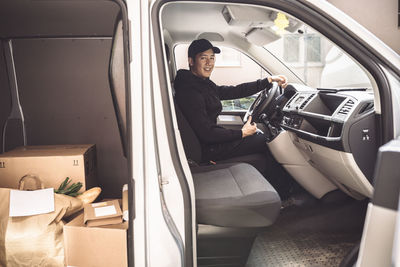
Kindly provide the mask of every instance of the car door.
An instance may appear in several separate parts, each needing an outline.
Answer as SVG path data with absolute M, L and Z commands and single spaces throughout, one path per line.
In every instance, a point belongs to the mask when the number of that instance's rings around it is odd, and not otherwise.
M 398 266 L 399 262 L 399 223 L 400 219 L 399 214 L 399 196 L 400 182 L 397 165 L 400 161 L 400 139 L 396 139 L 391 141 L 380 148 L 378 154 L 378 160 L 375 169 L 375 188 L 374 195 L 368 207 L 364 227 L 357 264 L 357 266 Z
M 184 172 L 188 173 L 188 165 L 176 165 L 183 153 L 183 147 L 174 138 L 170 131 L 173 130 L 174 120 L 170 113 L 164 112 L 170 108 L 170 97 L 159 88 L 166 85 L 158 81 L 165 81 L 165 73 L 159 71 L 160 65 L 158 61 L 163 59 L 157 55 L 154 46 L 160 44 L 159 39 L 152 37 L 151 33 L 154 26 L 150 22 L 152 5 L 150 0 L 126 1 L 130 23 L 129 28 L 131 45 L 130 80 L 133 103 L 130 111 L 132 115 L 132 159 L 131 166 L 134 179 L 134 192 L 132 202 L 134 206 L 134 223 L 133 231 L 129 238 L 130 249 L 129 254 L 129 266 L 194 266 L 193 260 L 195 256 L 195 238 L 196 230 L 194 221 L 193 184 L 184 179 Z

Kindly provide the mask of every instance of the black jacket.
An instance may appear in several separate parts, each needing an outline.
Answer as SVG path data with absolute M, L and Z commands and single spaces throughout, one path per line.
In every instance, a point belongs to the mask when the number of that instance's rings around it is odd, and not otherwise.
M 226 129 L 217 125 L 217 118 L 221 112 L 222 108 L 221 100 L 235 99 L 250 96 L 266 88 L 271 86 L 267 79 L 259 80 L 249 83 L 245 83 L 235 86 L 218 86 L 209 79 L 203 79 L 195 75 L 190 70 L 179 70 L 175 79 L 174 84 L 176 95 L 176 100 L 183 114 L 198 137 L 203 145 L 207 145 L 234 141 L 242 139 L 242 131 L 238 130 Z

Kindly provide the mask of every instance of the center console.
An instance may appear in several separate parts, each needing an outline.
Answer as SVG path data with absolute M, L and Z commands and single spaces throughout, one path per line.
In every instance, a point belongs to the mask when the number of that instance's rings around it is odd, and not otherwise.
M 350 152 L 351 150 L 349 143 L 349 130 L 351 125 L 362 117 L 362 115 L 373 109 L 373 97 L 362 91 L 341 91 L 337 92 L 333 90 L 312 90 L 314 91 L 300 92 L 296 93 L 286 104 L 283 109 L 283 117 L 281 125 L 284 129 L 290 130 L 295 132 L 301 137 L 313 142 L 335 149 L 343 151 Z M 365 134 L 365 138 L 372 133 L 368 130 Z

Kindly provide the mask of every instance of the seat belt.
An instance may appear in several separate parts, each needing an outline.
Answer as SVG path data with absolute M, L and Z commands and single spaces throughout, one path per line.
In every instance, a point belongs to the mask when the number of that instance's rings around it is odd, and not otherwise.
M 13 54 L 12 44 L 12 40 L 3 41 L 5 60 L 6 58 L 6 67 L 8 75 L 8 79 L 11 93 L 11 111 L 4 125 L 2 134 L 2 153 L 17 146 L 23 145 L 27 145 L 27 139 L 23 113 L 19 98 L 18 89 L 18 85 Z M 15 129 L 16 127 L 18 133 L 22 132 L 22 136 L 18 135 L 10 129 Z M 8 146 L 6 149 L 6 144 Z

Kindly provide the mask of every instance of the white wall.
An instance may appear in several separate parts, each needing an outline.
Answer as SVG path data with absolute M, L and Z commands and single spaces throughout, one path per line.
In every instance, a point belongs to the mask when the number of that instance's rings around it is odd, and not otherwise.
M 357 1 L 341 0 L 327 0 L 332 4 L 347 14 L 374 34 L 400 55 L 400 30 L 398 27 L 398 0 L 361 0 Z

